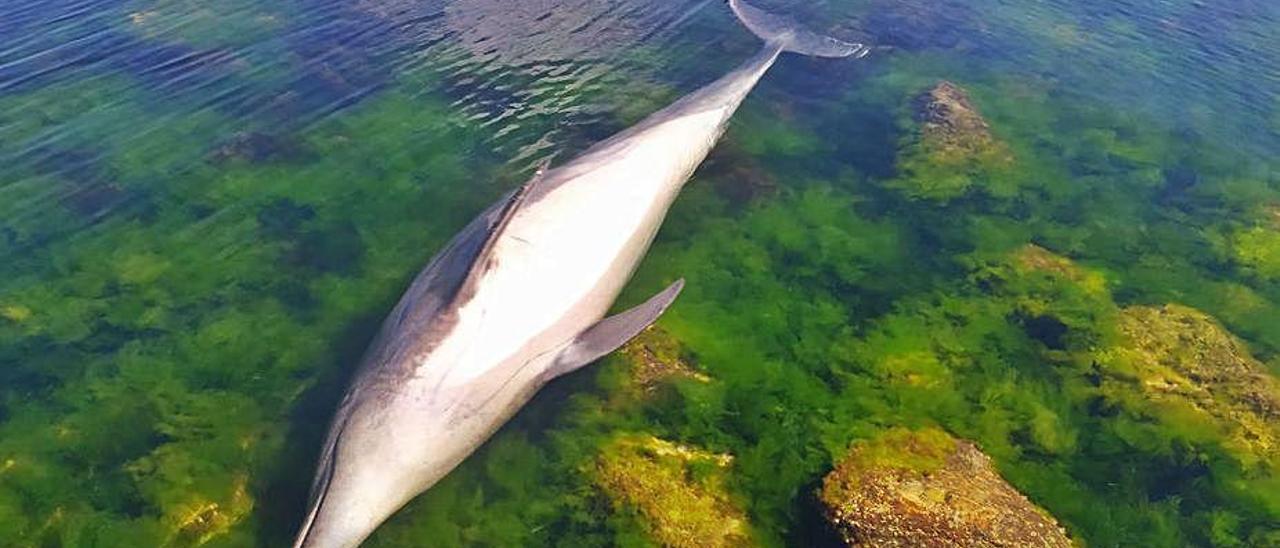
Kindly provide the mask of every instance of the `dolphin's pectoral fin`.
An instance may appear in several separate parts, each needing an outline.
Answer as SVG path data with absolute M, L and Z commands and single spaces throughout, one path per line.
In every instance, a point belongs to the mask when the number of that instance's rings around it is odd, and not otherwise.
M 629 310 L 602 320 L 577 336 L 557 357 L 552 364 L 544 373 L 545 382 L 578 369 L 599 359 L 612 352 L 636 336 L 655 321 L 669 308 L 684 286 L 684 279 L 677 281 L 644 303 Z

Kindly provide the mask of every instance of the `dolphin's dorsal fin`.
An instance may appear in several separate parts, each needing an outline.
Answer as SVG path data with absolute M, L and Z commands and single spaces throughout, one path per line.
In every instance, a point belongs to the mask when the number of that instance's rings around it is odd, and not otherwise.
M 629 341 L 658 319 L 670 306 L 683 288 L 684 280 L 680 279 L 642 304 L 619 314 L 604 319 L 581 333 L 561 352 L 553 363 L 543 374 L 543 380 L 548 381 L 573 371 L 597 360 L 612 352 Z
M 459 288 L 455 296 L 456 301 L 466 300 L 475 293 L 476 287 L 483 276 L 496 262 L 493 256 L 493 249 L 511 221 L 530 195 L 545 178 L 549 163 L 548 159 L 540 165 L 532 178 L 508 198 L 502 208 L 501 212 L 490 227 L 486 240 L 478 252 L 466 278 Z

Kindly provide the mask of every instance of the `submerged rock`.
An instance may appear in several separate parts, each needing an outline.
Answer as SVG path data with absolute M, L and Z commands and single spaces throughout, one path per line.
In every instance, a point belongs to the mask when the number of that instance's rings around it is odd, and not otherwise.
M 873 439 L 855 444 L 848 454 L 824 480 L 820 496 L 830 520 L 848 546 L 1015 546 L 1068 547 L 1073 543 L 1054 519 L 1007 483 L 997 472 L 990 459 L 969 441 L 957 440 L 939 429 L 912 430 L 894 429 Z
M 1040 246 L 1033 244 L 1026 244 L 1015 253 L 1014 262 L 1021 270 L 1043 272 L 1064 277 L 1074 281 L 1078 281 L 1084 278 L 1086 274 L 1082 269 L 1069 259 L 1056 254 Z
M 900 176 L 889 182 L 889 186 L 902 191 L 910 197 L 945 201 L 962 196 L 975 187 L 997 196 L 1012 194 L 1017 182 L 1011 178 L 1014 157 L 1006 144 L 994 136 L 988 122 L 979 112 L 966 91 L 951 82 L 944 81 L 915 98 L 912 105 L 912 115 L 919 129 L 904 145 L 898 163 Z
M 729 496 L 726 485 L 726 476 L 733 460 L 730 455 L 718 454 L 645 435 L 626 435 L 616 439 L 605 447 L 591 471 L 596 484 L 607 496 L 616 510 L 634 513 L 648 536 L 659 545 L 672 547 L 738 547 L 752 544 L 746 514 Z
M 1123 400 L 1123 391 L 1136 389 L 1149 402 L 1155 403 L 1160 414 L 1168 420 L 1179 419 L 1186 410 L 1217 425 L 1226 435 L 1225 445 L 1248 459 L 1274 460 L 1280 457 L 1280 384 L 1240 341 L 1206 313 L 1184 306 L 1172 304 L 1158 307 L 1136 306 L 1122 310 L 1119 326 L 1125 340 L 1122 346 L 1108 353 L 1099 361 L 1106 365 L 1104 391 L 1117 400 Z
M 681 343 L 665 331 L 655 326 L 647 329 L 622 348 L 621 353 L 629 365 L 631 373 L 630 377 L 635 387 L 644 393 L 652 393 L 666 380 L 673 378 L 686 378 L 709 383 L 710 378 L 696 370 L 685 358 Z
M 166 516 L 167 525 L 171 527 L 168 544 L 176 546 L 199 546 L 227 534 L 253 510 L 254 502 L 248 491 L 247 478 L 240 477 L 231 488 L 231 493 L 221 502 L 198 498 L 193 499 Z
M 1013 259 L 1014 266 L 1022 273 L 1039 272 L 1075 283 L 1091 294 L 1101 295 L 1106 293 L 1106 279 L 1101 274 L 1081 267 L 1071 260 L 1035 244 L 1027 244 L 1015 252 Z
M 973 104 L 969 94 L 954 83 L 944 81 L 917 97 L 914 102 L 914 117 L 922 126 L 922 137 L 924 144 L 939 154 L 950 156 L 973 157 L 992 155 L 1007 156 L 1009 151 L 992 135 L 989 124 Z

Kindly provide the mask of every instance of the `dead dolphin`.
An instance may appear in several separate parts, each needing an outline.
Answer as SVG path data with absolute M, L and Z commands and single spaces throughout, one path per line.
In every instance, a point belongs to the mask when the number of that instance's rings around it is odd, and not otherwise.
M 728 2 L 742 23 L 767 43 L 759 54 L 739 68 L 555 169 L 541 171 L 529 182 L 471 222 L 420 273 L 384 323 L 338 409 L 320 457 L 309 508 L 294 546 L 310 548 L 356 547 L 397 509 L 444 477 L 522 407 L 546 382 L 611 353 L 658 318 L 683 288 L 680 280 L 636 308 L 601 320 L 647 250 L 676 194 L 719 139 L 733 113 L 782 51 L 825 57 L 863 56 L 868 48 L 806 32 L 787 20 L 735 0 Z

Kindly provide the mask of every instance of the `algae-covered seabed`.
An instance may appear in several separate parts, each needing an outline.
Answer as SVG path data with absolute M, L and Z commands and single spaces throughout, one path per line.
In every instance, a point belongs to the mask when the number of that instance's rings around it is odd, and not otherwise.
M 721 147 L 683 194 L 621 304 L 635 303 L 681 275 L 689 287 L 659 325 L 677 340 L 690 373 L 640 395 L 621 356 L 553 384 L 471 459 L 379 530 L 370 546 L 644 545 L 656 537 L 642 512 L 605 494 L 598 468 L 625 475 L 611 452 L 647 435 L 733 459 L 714 475 L 720 499 L 747 521 L 735 536 L 765 545 L 825 543 L 815 491 L 850 443 L 896 428 L 938 427 L 979 444 L 1011 483 L 1064 524 L 1076 540 L 1093 546 L 1280 545 L 1280 410 L 1265 405 L 1280 363 L 1280 20 L 1275 2 L 901 2 L 808 2 L 796 16 L 839 33 L 895 46 L 858 62 L 785 58 L 740 112 Z M 354 363 L 407 281 L 452 233 L 550 153 L 562 160 L 747 57 L 757 46 L 718 3 L 578 2 L 564 10 L 614 5 L 629 16 L 591 19 L 632 26 L 593 36 L 555 32 L 487 44 L 432 25 L 576 24 L 474 0 L 427 4 L 150 0 L 125 1 L 9 3 L 0 23 L 0 295 L 0 546 L 277 546 L 288 542 L 301 513 L 320 436 Z M 920 136 L 914 99 L 945 78 L 967 90 L 991 127 L 993 149 L 958 160 Z M 1244 384 L 1214 373 L 1216 367 L 1262 374 Z

